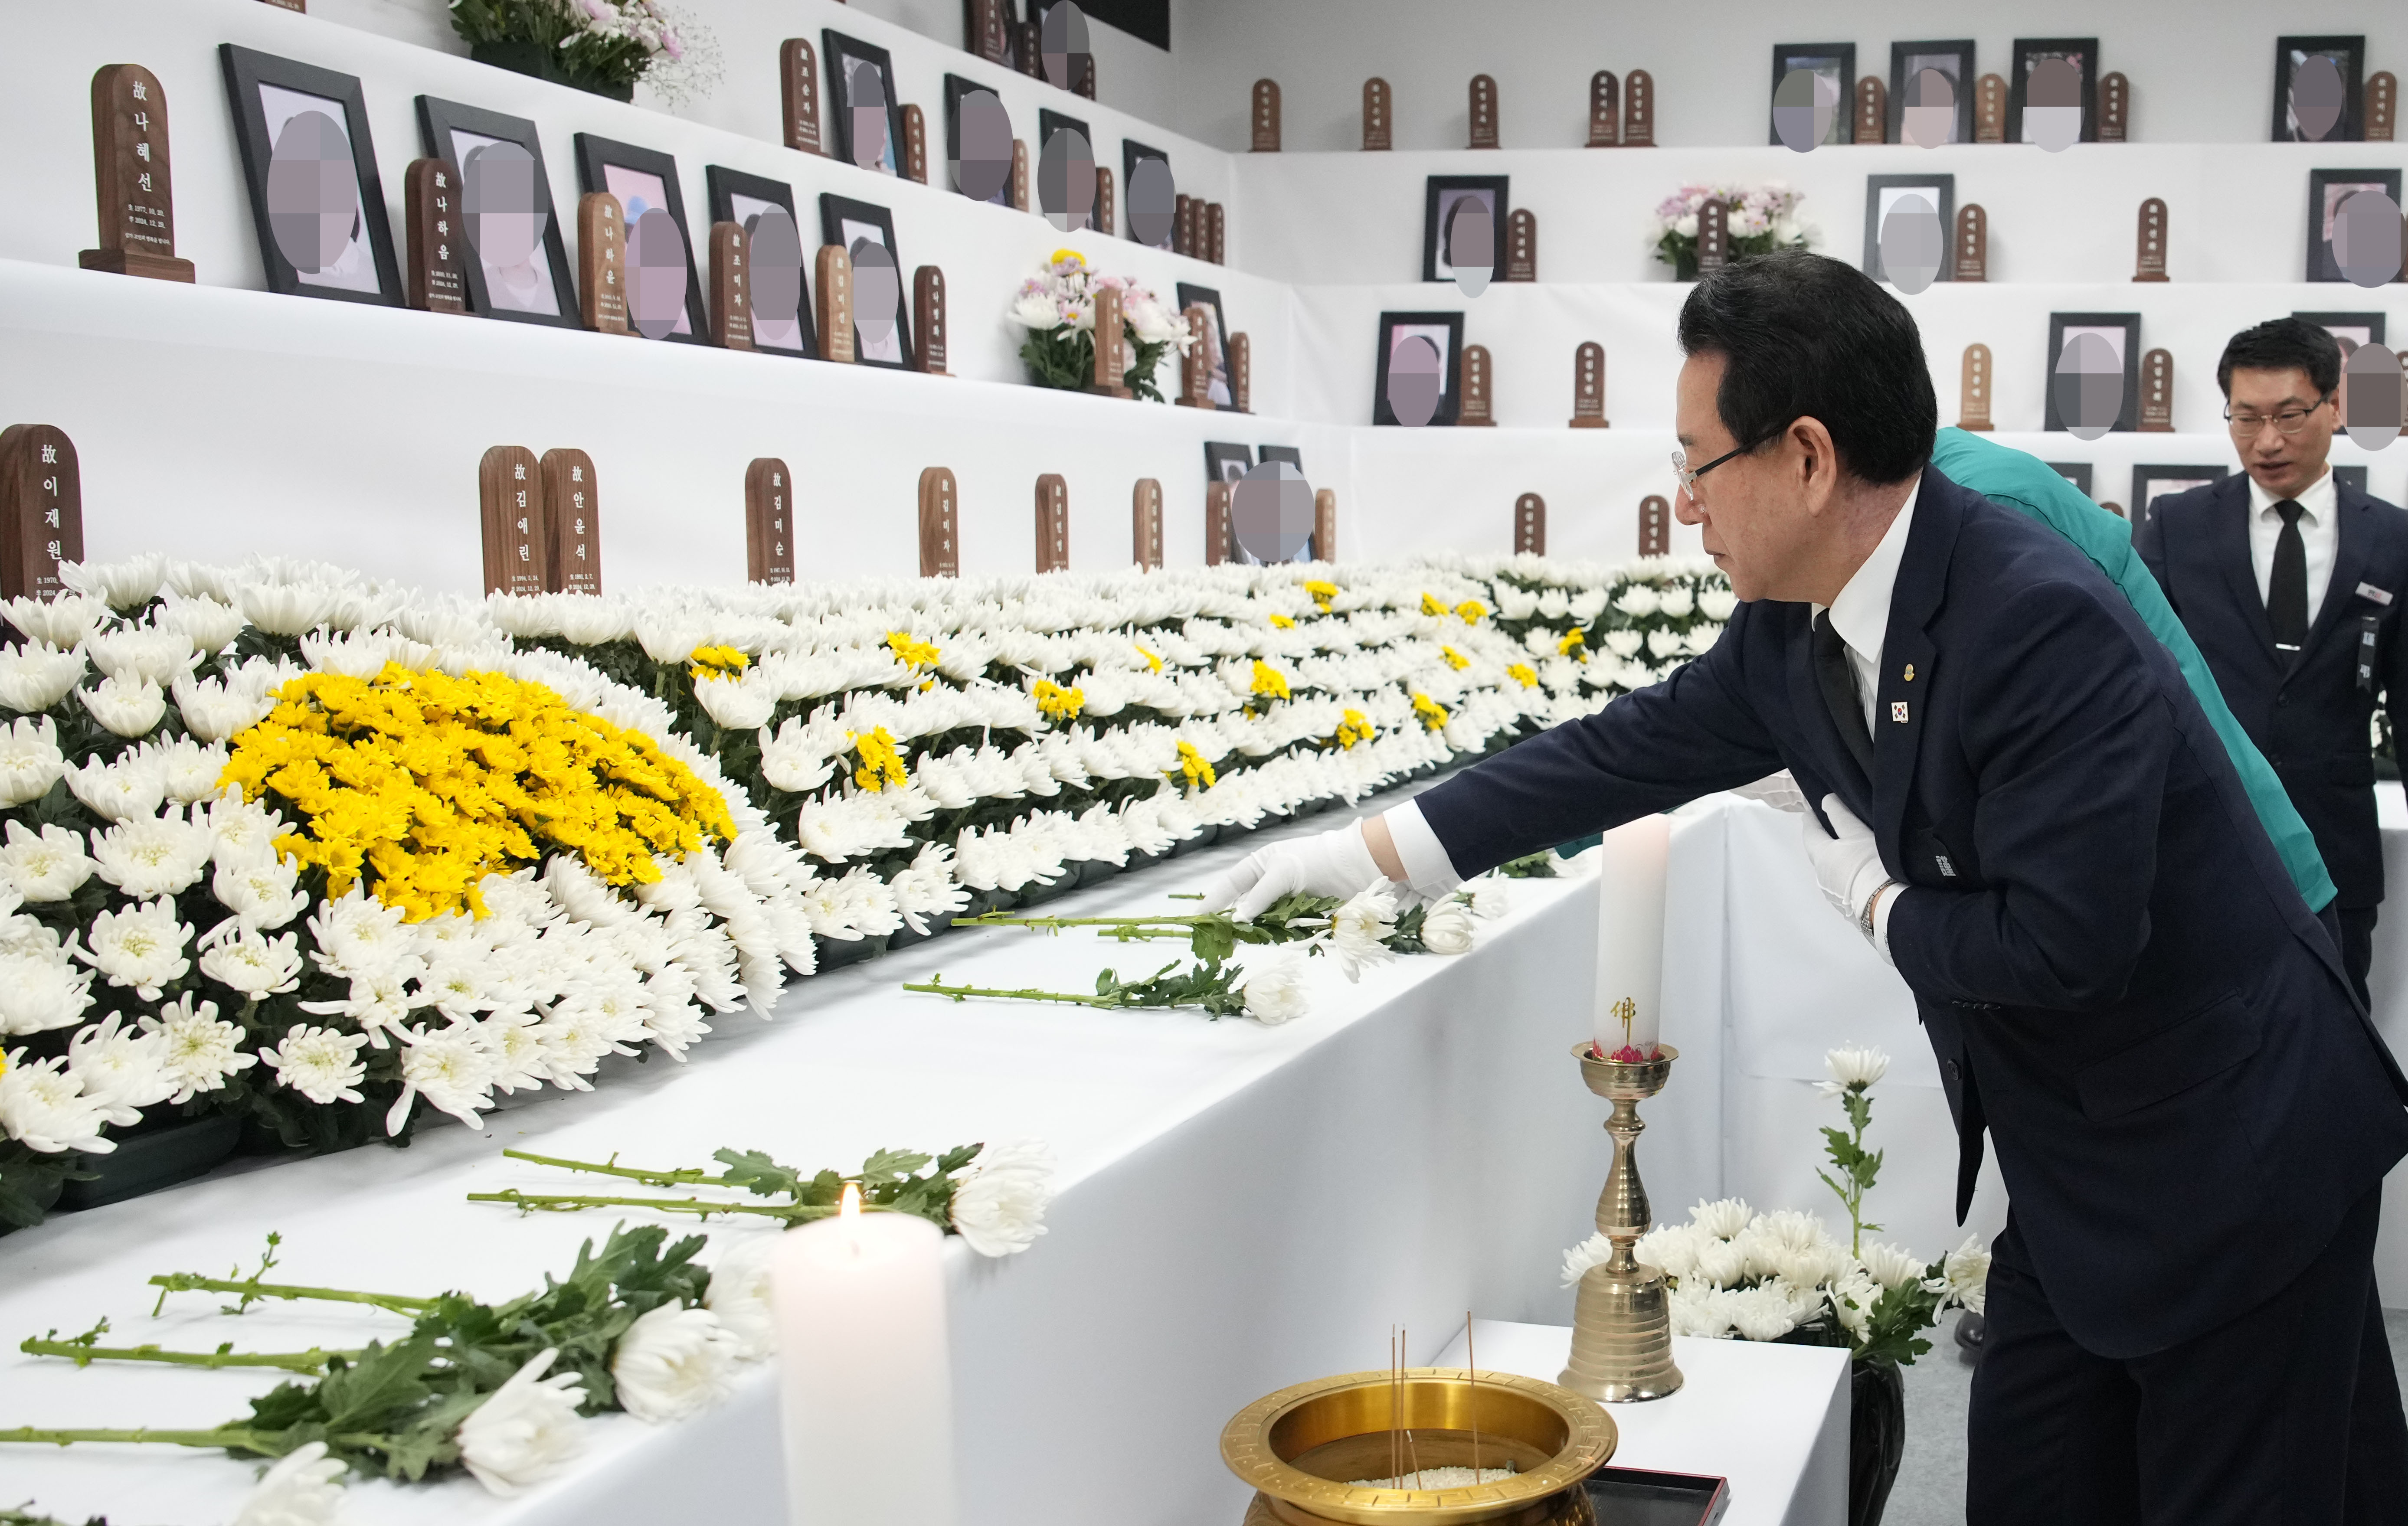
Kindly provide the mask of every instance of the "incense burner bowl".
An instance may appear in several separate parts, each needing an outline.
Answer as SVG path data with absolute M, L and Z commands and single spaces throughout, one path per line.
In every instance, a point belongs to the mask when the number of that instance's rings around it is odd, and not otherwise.
M 1449 1368 L 1411 1368 L 1397 1377 L 1383 1370 L 1319 1378 L 1268 1394 L 1238 1413 L 1224 1430 L 1221 1453 L 1232 1472 L 1257 1490 L 1244 1526 L 1386 1526 L 1390 1523 L 1496 1523 L 1499 1526 L 1590 1526 L 1594 1519 L 1583 1482 L 1611 1458 L 1618 1440 L 1614 1423 L 1597 1403 L 1554 1384 L 1515 1375 Z M 1479 1466 L 1512 1466 L 1512 1478 L 1452 1489 L 1368 1488 L 1350 1480 L 1398 1477 L 1417 1470 L 1474 1465 L 1476 1445 Z

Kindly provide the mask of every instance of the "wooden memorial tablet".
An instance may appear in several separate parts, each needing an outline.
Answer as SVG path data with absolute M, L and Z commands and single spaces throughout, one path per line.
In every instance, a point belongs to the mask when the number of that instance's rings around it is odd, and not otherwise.
M 1969 203 L 1958 209 L 1956 221 L 1953 279 L 1958 282 L 1986 282 L 1986 211 L 1978 204 Z
M 853 320 L 853 271 L 848 252 L 841 244 L 822 245 L 815 257 L 815 280 L 814 309 L 821 358 L 832 362 L 852 364 L 855 359 L 855 335 Z
M 2120 519 L 2127 518 L 2126 512 L 2121 505 L 2112 501 L 2100 502 L 2099 506 Z
M 1158 479 L 1144 477 L 1135 482 L 1132 505 L 1132 545 L 1134 564 L 1144 569 L 1158 570 L 1164 566 L 1162 491 Z
M 2163 282 L 2169 279 L 2166 270 L 2168 232 L 2166 205 L 2162 199 L 2151 197 L 2141 203 L 2138 217 L 2136 282 Z
M 920 340 L 914 359 L 914 368 L 929 376 L 947 377 L 947 330 L 945 285 L 942 271 L 935 265 L 922 265 L 914 272 L 912 307 L 914 326 Z
M 624 223 L 623 207 L 613 193 L 600 191 L 584 193 L 579 202 L 579 277 L 580 313 L 585 328 L 602 333 L 620 335 L 630 334 L 624 287 Z
M 1211 313 L 1202 305 L 1190 305 L 1183 313 L 1189 343 L 1181 357 L 1181 390 L 1175 405 L 1211 411 L 1217 407 L 1210 394 L 1211 364 L 1210 350 Z
M 948 468 L 934 466 L 923 470 L 918 486 L 918 530 L 921 577 L 959 577 L 956 486 L 953 475 Z
M 1098 79 L 1098 62 L 1093 50 L 1074 55 L 1073 62 L 1075 73 L 1071 87 L 1073 93 L 1090 101 L 1097 100 Z
M 480 509 L 486 593 L 534 594 L 547 592 L 551 538 L 545 520 L 541 471 L 533 451 L 517 446 L 495 446 L 484 452 L 480 468 Z
M 1992 356 L 1986 345 L 1976 343 L 1967 347 L 1963 353 L 1961 368 L 1961 415 L 1956 427 L 1969 432 L 1989 432 L 1994 428 L 1991 418 Z
M 1716 199 L 1710 199 L 1701 204 L 1698 215 L 1697 250 L 1698 274 L 1701 277 L 1720 271 L 1728 264 L 1727 204 Z
M 1231 562 L 1234 535 L 1230 506 L 1231 487 L 1227 482 L 1208 483 L 1205 500 L 1205 561 L 1208 565 L 1219 565 Z
M 1117 236 L 1116 201 L 1112 173 L 1110 165 L 1098 164 L 1096 168 L 1096 190 L 1093 207 L 1093 220 L 1090 226 L 1108 236 Z
M 1037 478 L 1035 494 L 1035 570 L 1039 574 L 1068 570 L 1068 518 L 1066 480 L 1060 474 L 1047 473 Z
M 1619 84 L 1612 71 L 1601 70 L 1592 76 L 1588 133 L 1585 147 L 1594 148 L 1620 146 Z
M 2142 359 L 2140 370 L 2141 399 L 2139 433 L 2173 433 L 2172 402 L 2173 364 L 2170 351 L 2161 348 L 2147 350 Z
M 1282 145 L 1282 107 L 1280 88 L 1275 80 L 1264 78 L 1256 80 L 1253 88 L 1251 118 L 1252 125 L 1251 152 L 1279 152 Z
M 1216 202 L 1205 203 L 1204 217 L 1204 241 L 1203 258 L 1215 265 L 1225 264 L 1226 215 L 1224 206 Z
M 2398 87 L 2395 76 L 2387 71 L 2378 71 L 2367 78 L 2364 93 L 2364 141 L 2394 141 Z
M 2008 93 L 2005 80 L 1996 73 L 1980 76 L 1975 87 L 1974 140 L 1977 144 L 2003 144 Z
M 1367 80 L 1363 88 L 1362 149 L 1367 151 L 1389 150 L 1392 146 L 1391 121 L 1391 92 L 1387 81 L 1375 77 Z
M 1858 145 L 1880 145 L 1886 140 L 1886 92 L 1885 83 L 1877 77 L 1868 75 L 1858 81 L 1856 89 L 1853 142 Z
M 428 158 L 411 162 L 405 174 L 406 302 L 417 310 L 459 314 L 467 312 L 466 292 L 455 235 L 458 231 L 457 186 L 452 167 L 441 159 Z
M 1015 139 L 1013 143 L 1010 175 L 1010 200 L 1014 209 L 1025 212 L 1031 211 L 1029 158 L 1025 141 Z
M 86 269 L 192 283 L 196 279 L 193 264 L 175 255 L 173 200 L 167 116 L 164 91 L 151 72 L 138 64 L 109 64 L 94 72 L 90 86 L 99 248 L 79 252 L 79 264 Z
M 1642 557 L 1669 556 L 1671 518 L 1668 500 L 1658 495 L 1649 495 L 1641 499 L 1638 513 L 1638 554 Z
M 0 432 L 0 597 L 53 599 L 65 591 L 59 571 L 60 563 L 83 561 L 79 464 L 74 444 L 59 427 L 44 424 L 19 424 Z
M 1013 62 L 1020 73 L 1041 80 L 1045 78 L 1041 57 L 1041 29 L 1039 22 L 1032 21 L 1019 22 L 1014 28 Z
M 539 462 L 545 522 L 550 531 L 545 578 L 547 592 L 599 595 L 601 590 L 599 554 L 598 496 L 595 468 L 590 457 L 580 449 L 555 449 L 546 451 Z
M 1332 563 L 1337 562 L 1337 496 L 1333 489 L 1324 488 L 1316 491 L 1314 498 L 1314 524 L 1312 545 L 1313 557 L 1316 562 Z
M 1646 70 L 1632 70 L 1626 76 L 1624 91 L 1624 113 L 1620 146 L 1653 147 L 1653 78 Z
M 1198 252 L 1199 240 L 1197 199 L 1187 194 L 1180 193 L 1175 196 L 1172 238 L 1173 252 L 1195 257 Z
M 1010 56 L 1010 20 L 1007 0 L 967 0 L 966 34 L 970 50 L 986 63 L 1007 64 Z
M 2100 77 L 2099 91 L 2097 141 L 2103 142 L 2127 142 L 2129 99 L 2129 87 L 2128 78 L 2120 72 L 2109 72 Z
M 908 178 L 924 185 L 928 183 L 927 137 L 924 114 L 920 107 L 914 104 L 905 104 L 902 108 L 904 122 L 904 170 Z
M 1498 90 L 1493 77 L 1479 73 L 1470 78 L 1469 90 L 1469 150 L 1494 150 L 1499 148 Z
M 1605 428 L 1610 426 L 1604 413 L 1605 353 L 1600 344 L 1588 340 L 1576 349 L 1575 370 L 1575 413 L 1569 425 L 1573 428 Z
M 1251 413 L 1251 391 L 1250 378 L 1251 342 L 1248 335 L 1241 332 L 1227 335 L 1226 366 L 1231 401 L 1228 411 L 1242 414 Z
M 1506 282 L 1537 282 L 1537 225 L 1534 212 L 1526 207 L 1517 207 L 1510 211 L 1507 221 L 1507 262 L 1503 278 Z
M 1546 550 L 1546 507 L 1543 498 L 1534 492 L 1519 495 L 1514 505 L 1513 549 L 1515 554 L 1544 555 Z
M 813 46 L 804 37 L 786 38 L 781 46 L 780 62 L 784 141 L 787 148 L 824 157 L 820 121 L 818 70 Z M 1004 0 L 993 0 L 998 7 Z
M 1094 367 L 1086 392 L 1128 400 L 1136 394 L 1125 382 L 1130 361 L 1125 330 L 1122 292 L 1116 288 L 1098 288 L 1094 293 Z
M 791 529 L 791 473 L 782 460 L 758 457 L 748 465 L 745 480 L 748 583 L 789 585 L 794 581 L 793 538 Z
M 1464 346 L 1461 360 L 1461 400 L 1456 422 L 1459 427 L 1494 427 L 1491 399 L 1491 356 L 1484 345 Z
M 714 224 L 710 233 L 710 294 L 709 316 L 711 341 L 722 348 L 741 350 L 754 349 L 751 324 L 752 304 L 747 237 L 741 225 L 732 221 Z

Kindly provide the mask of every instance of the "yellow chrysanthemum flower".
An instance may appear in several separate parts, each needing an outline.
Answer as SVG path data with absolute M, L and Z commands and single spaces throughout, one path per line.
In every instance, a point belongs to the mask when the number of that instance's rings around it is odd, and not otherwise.
M 907 785 L 909 781 L 908 770 L 893 737 L 886 728 L 881 726 L 865 733 L 848 733 L 848 739 L 860 763 L 853 775 L 854 781 L 863 790 L 874 792 Z
M 1068 249 L 1056 249 L 1050 257 L 1050 263 L 1058 265 L 1067 264 L 1075 268 L 1084 268 L 1083 257 L 1076 251 Z
M 1273 627 L 1281 629 L 1293 629 L 1297 622 L 1291 618 L 1282 614 L 1272 613 L 1268 618 L 1269 622 Z
M 936 644 L 916 639 L 908 632 L 899 630 L 887 633 L 885 643 L 897 660 L 913 668 L 933 667 L 939 659 L 940 649 Z
M 1211 763 L 1188 741 L 1181 740 L 1177 742 L 1178 768 L 1166 772 L 1166 777 L 1174 783 L 1183 782 L 1191 787 L 1200 783 L 1208 788 L 1216 782 L 1216 774 Z
M 1291 697 L 1290 682 L 1281 671 L 1259 659 L 1254 661 L 1251 689 L 1252 693 L 1283 701 Z
M 1460 671 L 1468 668 L 1470 663 L 1469 658 L 1450 646 L 1441 646 L 1441 657 L 1451 668 Z
M 1332 739 L 1340 749 L 1350 749 L 1358 743 L 1372 740 L 1377 731 L 1359 709 L 1348 708 L 1343 711 L 1340 723 Z
M 1578 661 L 1585 662 L 1587 658 L 1584 631 L 1576 626 L 1559 641 L 1557 648 L 1558 654 L 1571 657 Z
M 1145 660 L 1150 672 L 1157 674 L 1163 671 L 1164 663 L 1161 657 L 1150 649 L 1137 645 L 1134 649 Z
M 1339 592 L 1338 585 L 1325 580 L 1316 579 L 1306 581 L 1302 586 L 1305 592 L 1316 602 L 1325 613 L 1328 612 L 1331 602 Z
M 1083 692 L 1080 688 L 1063 686 L 1047 679 L 1038 679 L 1032 692 L 1041 713 L 1057 721 L 1076 719 L 1083 706 Z
M 1505 672 L 1508 677 L 1526 688 L 1537 687 L 1538 679 L 1534 670 L 1526 663 L 1515 663 L 1506 666 Z
M 1475 624 L 1489 614 L 1487 607 L 1478 600 L 1466 600 L 1456 606 L 1453 612 L 1467 624 Z
M 1442 729 L 1451 718 L 1447 708 L 1424 692 L 1416 692 L 1412 697 L 1412 711 L 1427 730 L 1436 731 Z
M 1424 592 L 1421 597 L 1420 611 L 1423 615 L 1432 617 L 1441 617 L 1450 613 L 1449 607 L 1431 593 Z
M 729 646 L 719 645 L 699 647 L 691 654 L 689 675 L 694 681 L 736 677 L 751 666 L 748 655 L 739 649 Z

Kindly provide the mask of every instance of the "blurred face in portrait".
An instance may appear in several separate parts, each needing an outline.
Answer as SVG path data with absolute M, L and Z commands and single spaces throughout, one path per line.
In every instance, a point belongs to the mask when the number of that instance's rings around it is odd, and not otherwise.
M 2338 402 L 2321 395 L 2305 371 L 2296 367 L 2274 369 L 2235 367 L 2229 377 L 2229 413 L 2244 423 L 2233 429 L 2233 444 L 2246 473 L 2278 499 L 2295 497 L 2324 475 L 2332 436 L 2342 419 Z M 2276 422 L 2284 413 L 2301 410 L 2306 414 L 2297 434 L 2284 435 Z M 2252 434 L 2243 435 L 2248 419 L 2263 421 Z

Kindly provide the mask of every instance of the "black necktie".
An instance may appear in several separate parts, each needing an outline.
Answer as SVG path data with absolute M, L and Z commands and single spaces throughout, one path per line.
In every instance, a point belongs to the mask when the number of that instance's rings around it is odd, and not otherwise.
M 1873 752 L 1845 647 L 1826 611 L 1815 619 L 1813 638 L 1813 660 L 1820 691 L 1834 723 L 1869 785 L 1873 777 Z
M 2303 509 L 2298 502 L 2286 499 L 2272 506 L 2284 521 L 2275 543 L 2266 605 L 2277 650 L 2288 657 L 2296 657 L 2305 645 L 2310 624 L 2309 620 L 2304 544 L 2299 524 Z

